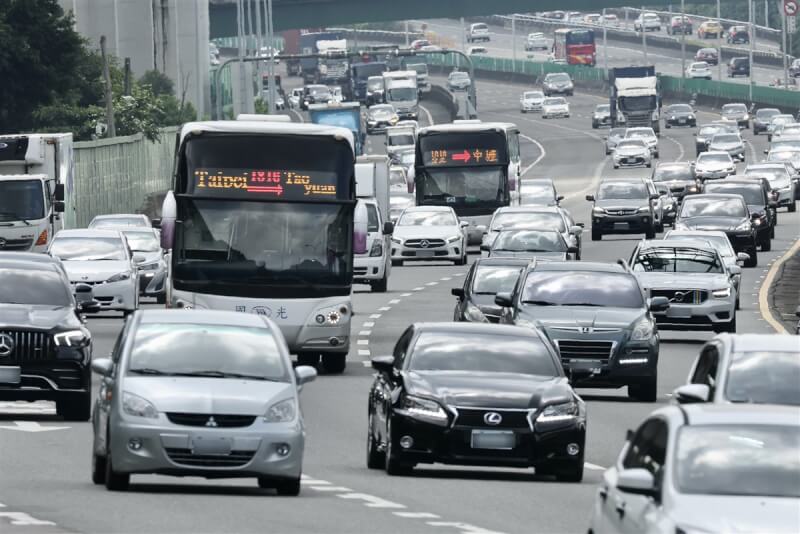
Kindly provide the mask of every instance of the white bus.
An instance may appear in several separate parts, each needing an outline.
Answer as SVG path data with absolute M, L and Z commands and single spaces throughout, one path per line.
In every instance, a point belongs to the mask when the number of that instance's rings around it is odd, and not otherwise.
M 354 137 L 348 129 L 333 126 L 289 123 L 276 116 L 247 116 L 235 121 L 198 122 L 185 124 L 180 134 L 173 189 L 164 200 L 161 222 L 163 245 L 172 250 L 167 307 L 228 310 L 266 315 L 278 324 L 300 364 L 315 364 L 321 359 L 328 372 L 343 372 L 350 344 L 351 296 L 354 251 L 362 254 L 366 246 L 366 214 L 356 209 Z

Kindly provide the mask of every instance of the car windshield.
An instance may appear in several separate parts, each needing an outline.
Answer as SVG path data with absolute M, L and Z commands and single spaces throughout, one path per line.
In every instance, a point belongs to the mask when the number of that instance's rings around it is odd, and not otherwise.
M 519 196 L 521 204 L 527 203 L 532 204 L 540 203 L 541 204 L 555 204 L 555 194 L 552 186 L 548 184 L 527 184 L 520 187 Z
M 729 134 L 719 134 L 715 135 L 712 139 L 712 144 L 717 143 L 736 143 L 741 142 L 741 138 L 736 134 Z
M 262 380 L 289 382 L 288 370 L 274 336 L 267 328 L 247 327 L 219 324 L 166 323 L 144 323 L 137 328 L 128 364 L 128 372 L 134 374 L 146 374 L 185 375 L 214 378 L 247 378 Z
M 500 292 L 511 292 L 513 289 L 521 273 L 522 267 L 518 266 L 486 265 L 481 265 L 477 267 L 473 276 L 472 293 L 480 295 L 494 295 Z
M 560 232 L 564 232 L 566 228 L 564 221 L 561 215 L 555 212 L 501 212 L 496 215 L 492 221 L 491 226 L 491 230 L 497 230 L 502 227 L 524 226 L 554 230 Z
M 626 133 L 626 138 L 635 139 L 655 138 L 655 133 L 651 130 L 628 130 Z
M 569 82 L 570 78 L 568 74 L 564 73 L 558 73 L 547 75 L 546 80 L 548 82 Z
M 699 136 L 706 137 L 712 136 L 718 132 L 722 131 L 722 127 L 718 125 L 713 125 L 711 126 L 705 126 L 701 127 L 698 133 Z
M 768 161 L 792 161 L 800 158 L 800 151 L 781 150 L 779 151 L 770 151 L 767 158 Z
M 533 91 L 531 92 L 525 92 L 523 97 L 526 99 L 530 99 L 543 98 L 543 92 Z
M 709 164 L 732 163 L 731 157 L 726 153 L 711 153 L 705 152 L 700 154 L 696 160 L 697 164 Z
M 670 240 L 701 240 L 709 242 L 720 255 L 722 258 L 730 257 L 734 257 L 734 251 L 727 236 L 723 235 L 686 234 L 683 233 L 679 234 L 669 234 L 663 239 Z
M 560 374 L 546 345 L 536 337 L 516 337 L 506 334 L 447 333 L 441 332 L 423 332 L 414 345 L 408 367 L 408 371 L 494 373 L 506 373 L 554 377 Z
M 727 104 L 722 106 L 722 113 L 746 113 L 747 109 L 746 105 L 742 104 Z
M 380 114 L 393 113 L 394 109 L 392 105 L 376 105 L 368 109 L 371 114 Z
M 764 109 L 760 109 L 756 111 L 756 117 L 761 120 L 767 120 L 781 113 L 778 109 L 768 108 Z
M 449 211 L 405 211 L 398 222 L 398 226 L 455 226 L 457 223 L 455 216 Z
M 565 99 L 561 97 L 557 97 L 553 98 L 546 98 L 543 103 L 545 105 L 564 105 L 567 103 Z
M 601 183 L 597 197 L 598 200 L 607 200 L 611 199 L 622 200 L 643 199 L 648 198 L 648 194 L 646 186 L 642 183 L 631 183 L 618 182 L 614 183 Z
M 622 141 L 617 144 L 617 149 L 624 148 L 635 148 L 644 149 L 648 146 L 641 140 L 632 139 L 628 139 Z
M 685 198 L 680 216 L 681 218 L 700 217 L 746 217 L 746 208 L 742 199 L 729 197 L 727 198 Z
M 156 237 L 153 232 L 122 231 L 124 234 L 132 251 L 139 252 L 155 252 L 161 249 L 159 241 Z
M 22 269 L 2 269 L 2 283 L 0 283 L 0 304 L 5 305 L 16 304 L 38 306 L 63 307 L 71 306 L 71 299 L 68 285 L 59 274 L 42 270 Z
M 746 204 L 751 205 L 764 205 L 765 201 L 762 187 L 758 184 L 749 185 L 739 184 L 727 184 L 723 182 L 719 183 L 708 183 L 705 187 L 705 193 L 735 194 L 741 195 L 744 199 Z
M 725 396 L 728 401 L 733 402 L 791 405 L 800 406 L 800 355 L 797 351 L 791 352 L 770 351 L 734 352 L 728 371 L 725 390 Z
M 640 308 L 644 306 L 643 296 L 635 277 L 629 274 L 602 272 L 564 271 L 558 270 L 548 271 L 530 272 L 524 282 L 524 288 L 522 292 L 522 303 L 541 306 L 586 306 Z
M 328 87 L 322 86 L 312 86 L 308 88 L 311 95 L 318 96 L 322 96 L 328 94 L 330 94 L 330 90 Z
M 633 265 L 633 270 L 637 272 L 695 273 L 712 273 L 716 274 L 723 273 L 723 267 L 714 251 L 701 250 L 691 247 L 684 247 L 676 242 L 674 246 L 661 246 L 654 248 L 645 249 L 638 254 Z
M 595 111 L 595 112 L 602 113 L 610 113 L 610 106 L 606 104 L 602 105 L 600 105 L 596 106 Z
M 123 261 L 127 259 L 126 249 L 124 243 L 120 238 L 106 237 L 56 237 L 51 244 L 50 254 L 65 261 L 83 261 L 102 260 Z
M 674 473 L 679 491 L 688 494 L 698 494 L 800 498 L 800 453 L 800 427 L 796 425 L 789 426 L 736 424 L 738 425 L 695 425 L 682 427 L 678 433 Z
M 448 76 L 453 80 L 459 80 L 468 79 L 469 77 L 467 73 L 466 72 L 456 71 L 458 72 L 453 72 Z
M 690 165 L 659 165 L 656 169 L 653 175 L 652 181 L 657 182 L 679 180 L 694 180 L 694 174 Z
M 493 251 L 519 252 L 567 252 L 567 246 L 560 234 L 552 231 L 530 230 L 511 230 L 507 231 L 501 231 L 492 248 Z
M 676 104 L 667 107 L 667 113 L 691 113 L 693 110 L 689 105 L 685 104 Z
M 31 219 L 41 219 L 45 217 L 44 208 L 43 182 L 39 180 L 9 180 L 0 182 L 0 221 L 19 221 Z

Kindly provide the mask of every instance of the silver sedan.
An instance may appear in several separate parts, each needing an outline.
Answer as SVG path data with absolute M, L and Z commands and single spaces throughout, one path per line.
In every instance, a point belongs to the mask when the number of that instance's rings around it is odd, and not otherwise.
M 93 412 L 93 446 L 92 479 L 95 484 L 105 484 L 109 490 L 126 490 L 132 474 L 157 474 L 214 478 L 256 477 L 260 488 L 276 488 L 279 495 L 299 495 L 304 447 L 304 424 L 298 397 L 299 386 L 314 379 L 317 373 L 312 367 L 300 366 L 293 370 L 286 342 L 277 326 L 265 317 L 253 314 L 204 310 L 147 310 L 136 313 L 126 326 L 110 357 L 92 361 L 92 369 L 103 377 Z

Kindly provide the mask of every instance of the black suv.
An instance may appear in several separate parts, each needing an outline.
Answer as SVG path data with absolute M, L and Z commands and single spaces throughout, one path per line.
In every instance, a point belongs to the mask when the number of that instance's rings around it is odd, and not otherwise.
M 763 252 L 771 251 L 771 239 L 774 235 L 775 222 L 774 211 L 777 204 L 761 181 L 744 179 L 736 180 L 727 179 L 723 180 L 704 183 L 703 193 L 738 194 L 742 196 L 750 212 L 752 224 L 756 231 L 757 242 Z
M 450 292 L 458 298 L 454 312 L 454 321 L 461 322 L 484 322 L 497 323 L 502 310 L 496 305 L 494 299 L 497 293 L 512 291 L 519 278 L 521 272 L 530 262 L 524 259 L 506 258 L 480 258 L 473 263 L 465 279 L 463 287 L 453 288 Z
M 77 303 L 65 270 L 58 260 L 43 254 L 15 253 L 0 253 L 0 372 L 0 401 L 25 401 L 46 400 L 55 401 L 58 414 L 68 420 L 85 421 L 89 419 L 91 408 L 91 335 L 82 322 L 80 314 L 98 312 L 101 306 L 91 298 L 91 285 L 77 284 L 75 288 L 82 300 Z
M 638 400 L 651 402 L 656 401 L 659 337 L 652 311 L 666 311 L 670 304 L 666 297 L 657 297 L 647 300 L 636 277 L 622 260 L 617 264 L 582 262 L 535 262 L 523 272 L 513 292 L 496 294 L 496 303 L 503 308 L 500 323 L 531 327 L 544 332 L 557 349 L 563 366 L 574 386 L 616 388 L 628 386 L 628 395 Z
M 658 186 L 663 186 L 668 187 L 672 195 L 680 202 L 686 195 L 698 193 L 699 189 L 699 182 L 696 178 L 693 165 L 688 162 L 666 162 L 664 163 L 659 163 L 653 171 L 651 177 L 652 181 Z
M 727 67 L 727 71 L 728 77 L 732 78 L 739 75 L 744 76 L 750 76 L 750 66 L 748 57 L 735 57 L 730 60 Z
M 619 234 L 642 233 L 649 239 L 654 238 L 656 231 L 656 225 L 654 209 L 654 201 L 658 200 L 659 195 L 650 193 L 646 183 L 642 180 L 631 180 L 607 179 L 600 182 L 596 195 L 587 195 L 586 200 L 594 203 L 591 215 L 592 225 L 591 232 L 593 241 L 601 240 L 604 234 Z

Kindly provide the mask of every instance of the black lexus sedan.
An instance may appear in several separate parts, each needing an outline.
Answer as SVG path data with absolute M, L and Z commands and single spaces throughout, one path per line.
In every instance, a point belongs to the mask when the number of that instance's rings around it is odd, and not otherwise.
M 755 180 L 742 179 L 738 180 L 728 179 L 724 180 L 704 183 L 703 193 L 737 194 L 742 196 L 751 214 L 751 221 L 756 231 L 758 244 L 762 251 L 771 251 L 771 239 L 774 235 L 775 224 L 774 209 L 777 205 L 776 201 L 772 199 L 762 182 Z
M 688 104 L 682 104 L 673 104 L 666 107 L 663 112 L 665 128 L 670 128 L 673 126 L 683 126 L 696 127 L 696 117 L 694 109 Z
M 458 299 L 454 311 L 454 320 L 458 321 L 482 323 L 498 323 L 501 308 L 495 304 L 495 295 L 499 292 L 512 292 L 522 270 L 528 265 L 529 261 L 524 259 L 506 258 L 480 258 L 473 263 L 465 279 L 463 287 L 453 288 L 450 292 Z
M 407 328 L 396 344 L 392 356 L 373 357 L 372 366 L 377 372 L 368 400 L 367 462 L 368 468 L 385 468 L 389 475 L 408 474 L 416 464 L 425 463 L 527 468 L 534 467 L 538 475 L 553 475 L 560 481 L 580 482 L 583 476 L 586 423 L 585 404 L 569 385 L 554 348 L 537 329 L 469 323 L 418 323 Z
M 81 321 L 80 313 L 99 311 L 99 304 L 91 298 L 91 286 L 79 283 L 75 289 L 83 296 L 90 295 L 77 303 L 66 273 L 58 260 L 41 253 L 35 259 L 24 253 L 0 253 L 0 361 L 0 401 L 27 401 L 44 400 L 55 401 L 57 413 L 68 420 L 85 421 L 89 419 L 91 407 L 91 335 Z

